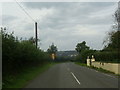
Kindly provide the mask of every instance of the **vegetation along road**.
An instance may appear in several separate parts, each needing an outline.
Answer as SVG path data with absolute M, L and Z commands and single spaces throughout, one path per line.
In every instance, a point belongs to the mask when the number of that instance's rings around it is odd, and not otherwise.
M 67 62 L 69 63 L 65 63 L 57 64 L 52 67 L 43 73 L 28 84 L 25 88 L 118 88 L 118 78 L 114 76 L 102 73 L 92 69 L 85 67 L 77 65 L 71 62 Z

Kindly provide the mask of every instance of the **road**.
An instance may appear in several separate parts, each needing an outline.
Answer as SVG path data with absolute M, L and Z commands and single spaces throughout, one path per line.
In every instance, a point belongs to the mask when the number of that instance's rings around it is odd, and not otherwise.
M 52 67 L 43 73 L 41 74 L 36 78 L 29 83 L 25 88 L 118 88 L 118 78 L 114 76 L 99 72 L 95 70 L 85 67 L 77 65 L 71 62 L 67 63 L 65 63 L 57 64 Z

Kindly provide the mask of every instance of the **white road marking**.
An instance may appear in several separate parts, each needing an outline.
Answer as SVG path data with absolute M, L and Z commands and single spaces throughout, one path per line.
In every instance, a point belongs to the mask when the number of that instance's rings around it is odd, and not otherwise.
M 101 72 L 101 74 L 114 78 L 116 78 L 114 76 L 107 74 L 106 74 L 103 72 Z M 93 69 L 89 69 L 96 72 L 100 72 L 98 71 Z
M 102 74 L 113 78 L 117 78 L 116 77 L 103 73 Z
M 71 72 L 72 76 L 74 77 L 78 84 L 81 84 L 74 74 Z
M 111 75 L 107 74 L 106 74 L 103 72 L 100 73 L 102 74 L 113 78 L 117 78 Z M 89 69 L 92 71 L 99 72 L 99 71 L 93 69 Z
M 115 78 L 114 76 L 109 75 L 102 72 L 101 71 L 102 74 L 110 77 Z M 92 69 L 89 68 L 89 70 L 97 72 L 99 72 L 99 71 Z

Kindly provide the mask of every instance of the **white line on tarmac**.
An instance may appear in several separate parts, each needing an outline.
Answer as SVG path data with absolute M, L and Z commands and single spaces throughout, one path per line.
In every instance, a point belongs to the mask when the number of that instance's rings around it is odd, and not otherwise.
M 74 74 L 71 72 L 72 76 L 74 77 L 78 84 L 81 84 Z
M 103 73 L 105 72 L 100 72 L 102 74 L 113 78 L 117 78 L 111 75 Z M 99 71 L 93 69 L 89 69 L 96 72 L 99 72 Z
M 107 75 L 109 74 L 102 73 L 102 74 L 113 78 L 117 78 L 115 76 Z

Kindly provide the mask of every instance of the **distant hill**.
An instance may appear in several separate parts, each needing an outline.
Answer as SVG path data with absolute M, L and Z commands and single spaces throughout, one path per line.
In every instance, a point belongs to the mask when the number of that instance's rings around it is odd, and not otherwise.
M 71 51 L 59 51 L 55 54 L 59 57 L 76 57 L 74 56 L 78 55 L 77 51 L 73 50 L 69 50 Z

